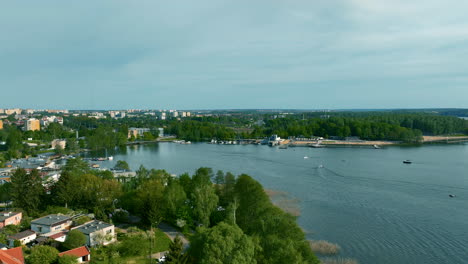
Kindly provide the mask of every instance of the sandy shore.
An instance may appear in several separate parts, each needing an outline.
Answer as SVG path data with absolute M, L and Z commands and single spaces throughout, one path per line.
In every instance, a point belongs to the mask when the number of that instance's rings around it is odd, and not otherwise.
M 369 146 L 378 145 L 378 146 L 385 145 L 389 145 L 398 144 L 401 142 L 387 141 L 355 141 L 333 140 L 321 140 L 320 145 L 339 145 L 360 146 Z M 305 146 L 317 144 L 319 143 L 318 141 L 295 141 L 291 143 L 290 144 L 290 145 L 295 146 Z
M 458 141 L 468 141 L 468 136 L 423 136 L 423 142 L 442 142 L 447 141 L 451 142 Z
M 331 140 L 322 140 L 320 141 L 293 141 L 288 145 L 293 146 L 309 146 L 317 144 L 327 146 L 325 145 L 330 145 L 330 146 L 334 145 L 353 146 L 371 146 L 375 145 L 380 146 L 400 144 L 403 142 L 395 141 L 368 141 L 364 140 L 360 141 Z M 423 136 L 423 140 L 422 143 L 445 142 L 459 142 L 468 141 L 468 136 Z

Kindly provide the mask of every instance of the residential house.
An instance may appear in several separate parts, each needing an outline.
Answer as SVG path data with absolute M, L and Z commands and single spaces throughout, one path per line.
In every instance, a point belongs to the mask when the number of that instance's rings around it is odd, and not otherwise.
M 16 240 L 20 241 L 21 245 L 25 245 L 29 243 L 34 241 L 37 237 L 36 232 L 35 232 L 31 230 L 28 230 L 12 235 L 8 237 L 9 245 L 10 247 L 14 247 L 14 243 Z
M 5 264 L 25 264 L 24 256 L 23 254 L 22 247 L 17 247 L 15 248 L 3 250 L 4 249 L 0 250 L 0 263 Z
M 91 257 L 89 248 L 87 246 L 83 246 L 78 248 L 59 253 L 59 256 L 69 255 L 77 258 L 77 263 L 85 263 L 90 261 Z
M 86 235 L 86 244 L 91 247 L 98 245 L 106 245 L 112 243 L 116 241 L 114 227 L 114 225 L 103 222 L 98 220 L 94 220 L 73 228 L 71 229 L 77 229 L 81 232 Z
M 32 221 L 31 222 L 31 229 L 36 232 L 40 234 L 48 233 L 57 231 L 66 230 L 71 226 L 72 222 L 71 218 L 69 216 L 57 214 L 53 214 L 40 218 L 36 219 Z
M 22 213 L 20 212 L 4 212 L 0 214 L 0 228 L 2 228 L 8 225 L 16 225 L 20 224 L 22 217 Z

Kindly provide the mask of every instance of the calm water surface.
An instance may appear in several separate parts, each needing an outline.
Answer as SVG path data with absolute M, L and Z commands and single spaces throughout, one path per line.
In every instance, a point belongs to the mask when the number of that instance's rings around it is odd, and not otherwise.
M 300 200 L 301 215 L 298 222 L 306 230 L 309 239 L 323 239 L 339 244 L 342 248 L 340 256 L 355 258 L 361 263 L 452 263 L 468 263 L 468 145 L 429 145 L 421 147 L 390 147 L 378 150 L 363 148 L 291 148 L 284 150 L 273 147 L 249 145 L 219 145 L 201 144 L 183 145 L 171 143 L 161 143 L 152 145 L 130 146 L 114 153 L 114 160 L 100 163 L 105 167 L 112 167 L 117 160 L 126 160 L 134 170 L 141 164 L 148 168 L 164 169 L 171 173 L 180 174 L 186 172 L 192 173 L 199 167 L 209 167 L 238 174 L 247 173 L 262 183 L 266 188 L 281 190 Z M 401 162 L 405 159 L 412 159 L 414 164 L 406 165 Z M 91 153 L 87 155 L 102 155 L 102 153 Z M 456 198 L 450 198 L 448 194 L 455 194 Z

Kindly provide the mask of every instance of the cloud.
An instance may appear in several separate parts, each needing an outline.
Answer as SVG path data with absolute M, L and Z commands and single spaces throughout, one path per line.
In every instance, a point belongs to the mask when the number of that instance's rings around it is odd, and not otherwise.
M 325 1 L 207 1 L 190 2 L 136 1 L 83 1 L 68 3 L 61 1 L 45 0 L 25 6 L 18 2 L 5 2 L 0 9 L 0 86 L 12 88 L 2 93 L 8 101 L 2 100 L 6 107 L 18 105 L 47 107 L 60 104 L 69 108 L 109 107 L 182 108 L 279 108 L 286 105 L 290 108 L 311 108 L 390 107 L 447 106 L 466 107 L 467 92 L 459 89 L 467 84 L 465 70 L 468 66 L 468 20 L 464 14 L 468 4 L 457 1 L 417 1 L 347 0 Z M 403 100 L 399 94 L 411 90 L 413 94 L 429 92 L 424 102 L 416 98 Z M 438 94 L 442 86 L 445 91 L 460 94 L 457 98 Z M 18 89 L 35 96 L 29 99 L 17 95 Z M 319 94 L 326 95 L 310 103 Z

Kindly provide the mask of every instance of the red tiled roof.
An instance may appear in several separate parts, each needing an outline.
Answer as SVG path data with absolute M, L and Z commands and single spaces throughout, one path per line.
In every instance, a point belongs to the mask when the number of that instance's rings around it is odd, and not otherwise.
M 54 239 L 55 239 L 59 238 L 66 235 L 64 234 L 66 233 L 60 232 L 55 234 L 54 234 L 48 237 Z
M 6 250 L 0 250 L 0 263 L 5 264 L 24 264 L 24 258 L 23 254 L 22 249 L 21 247 L 17 247 L 15 248 L 14 248 Z
M 76 256 L 77 258 L 89 255 L 90 253 L 89 249 L 85 246 L 84 246 L 77 248 L 63 252 L 59 253 L 59 256 L 68 255 Z

